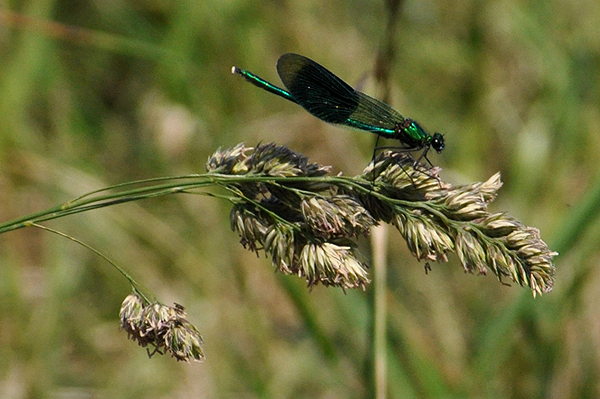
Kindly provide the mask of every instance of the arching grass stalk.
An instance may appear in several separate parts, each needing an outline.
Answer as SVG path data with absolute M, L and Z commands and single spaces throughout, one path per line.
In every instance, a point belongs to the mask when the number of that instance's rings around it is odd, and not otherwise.
M 146 303 L 152 303 L 146 296 L 143 292 L 144 290 L 128 273 L 109 258 L 99 251 L 86 243 L 60 231 L 36 223 L 30 222 L 25 222 L 26 226 L 35 227 L 52 233 L 77 243 L 82 246 L 91 251 L 109 263 L 114 268 L 124 277 L 128 280 L 134 293 L 141 298 L 142 301 Z
M 216 151 L 207 161 L 208 173 L 137 181 L 114 186 L 92 192 L 53 208 L 0 224 L 1 233 L 72 214 L 138 200 L 179 193 L 191 193 L 214 196 L 230 201 L 233 205 L 230 217 L 231 228 L 240 235 L 242 245 L 257 253 L 264 251 L 279 271 L 304 277 L 309 286 L 320 284 L 351 288 L 364 288 L 368 281 L 367 266 L 355 257 L 356 237 L 369 234 L 370 226 L 383 222 L 391 224 L 398 229 L 415 257 L 426 261 L 447 261 L 448 254 L 456 253 L 465 271 L 485 275 L 489 269 L 501 280 L 508 279 L 531 289 L 534 295 L 551 291 L 554 280 L 553 258 L 557 253 L 549 249 L 535 228 L 528 227 L 504 213 L 490 213 L 487 208 L 501 186 L 499 174 L 492 176 L 488 181 L 455 187 L 439 180 L 439 169 L 420 164 L 415 168 L 413 159 L 407 154 L 384 151 L 357 177 L 327 176 L 330 168 L 309 162 L 307 158 L 285 147 L 272 144 L 260 145 L 254 148 L 240 144 L 230 149 Z M 202 190 L 210 186 L 225 188 L 229 195 L 212 194 Z

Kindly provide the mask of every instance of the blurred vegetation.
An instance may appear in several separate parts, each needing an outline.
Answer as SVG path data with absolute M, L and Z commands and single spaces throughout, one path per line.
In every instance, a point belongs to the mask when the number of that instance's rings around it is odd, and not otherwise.
M 447 264 L 433 264 L 429 274 L 408 252 L 398 233 L 390 231 L 388 261 L 388 393 L 390 398 L 595 398 L 600 396 L 600 245 L 600 173 L 600 2 L 555 0 L 455 2 L 410 0 L 403 3 L 393 41 L 395 57 L 390 68 L 389 103 L 433 131 L 445 133 L 446 152 L 429 156 L 433 163 L 442 167 L 444 180 L 457 184 L 484 180 L 499 170 L 505 185 L 491 211 L 506 211 L 531 226 L 537 226 L 553 250 L 559 251 L 555 291 L 534 300 L 526 288 L 501 286 L 493 277 L 464 275 L 456 258 Z M 8 0 L 0 10 L 0 219 L 7 220 L 41 210 L 92 190 L 129 180 L 204 171 L 204 161 L 218 146 L 276 141 L 348 175 L 359 173 L 371 158 L 374 135 L 340 129 L 320 122 L 295 105 L 260 90 L 229 74 L 235 64 L 279 85 L 274 62 L 286 51 L 310 56 L 365 92 L 377 95 L 372 73 L 388 21 L 385 2 L 357 1 L 112 1 Z M 128 283 L 101 259 L 73 243 L 38 230 L 24 229 L 0 236 L 0 398 L 140 398 L 367 397 L 372 395 L 372 293 L 317 287 L 309 293 L 301 279 L 274 274 L 269 262 L 244 250 L 229 227 L 229 205 L 217 199 L 194 196 L 173 196 L 98 210 L 51 222 L 51 226 L 89 243 L 120 264 L 166 303 L 180 302 L 205 338 L 206 363 L 183 365 L 165 356 L 151 358 L 118 330 L 118 309 L 129 290 Z M 369 257 L 367 240 L 362 253 Z

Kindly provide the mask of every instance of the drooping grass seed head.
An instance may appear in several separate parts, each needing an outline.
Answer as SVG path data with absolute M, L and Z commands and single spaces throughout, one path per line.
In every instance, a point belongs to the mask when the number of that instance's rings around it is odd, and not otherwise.
M 366 265 L 357 260 L 350 247 L 337 245 L 329 242 L 319 244 L 315 243 L 309 243 L 302 249 L 299 262 L 300 264 L 300 275 L 306 277 L 309 287 L 320 283 L 327 286 L 338 286 L 342 288 L 360 288 L 364 289 L 369 282 L 366 270 Z
M 128 332 L 128 337 L 143 347 L 152 346 L 155 350 L 147 353 L 151 356 L 157 353 L 163 354 L 167 352 L 179 361 L 201 361 L 205 358 L 202 346 L 202 338 L 195 326 L 188 321 L 183 306 L 177 304 L 173 307 L 166 306 L 159 303 L 144 304 L 138 294 L 132 293 L 124 300 L 120 312 L 122 328 Z

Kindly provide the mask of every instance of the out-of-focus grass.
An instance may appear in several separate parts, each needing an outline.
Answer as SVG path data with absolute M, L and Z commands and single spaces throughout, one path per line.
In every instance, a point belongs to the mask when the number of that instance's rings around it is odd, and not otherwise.
M 600 139 L 600 6 L 594 2 L 536 1 L 485 1 L 458 5 L 440 1 L 405 3 L 398 29 L 391 98 L 393 106 L 430 128 L 446 134 L 447 150 L 430 156 L 450 182 L 463 183 L 501 171 L 505 183 L 493 211 L 506 210 L 528 224 L 539 227 L 552 248 L 559 251 L 555 291 L 533 301 L 527 289 L 503 287 L 492 278 L 463 275 L 457 262 L 435 265 L 429 274 L 409 255 L 398 234 L 390 233 L 388 386 L 390 397 L 514 397 L 591 398 L 600 396 L 599 273 L 598 171 Z M 371 72 L 386 20 L 384 2 L 282 2 L 204 1 L 121 3 L 45 1 L 12 2 L 0 14 L 0 218 L 6 220 L 55 205 L 90 190 L 132 179 L 200 171 L 207 156 L 218 146 L 273 141 L 285 144 L 349 175 L 359 172 L 370 159 L 373 136 L 327 126 L 294 105 L 259 90 L 229 73 L 236 64 L 278 84 L 274 64 L 280 53 L 297 52 L 312 57 L 349 82 L 373 93 Z M 182 196 L 121 206 L 55 221 L 52 226 L 86 241 L 117 261 L 166 302 L 181 302 L 206 339 L 207 361 L 202 365 L 177 364 L 165 356 L 151 359 L 116 329 L 119 304 L 129 291 L 126 282 L 96 256 L 56 237 L 28 229 L 0 235 L 0 397 L 41 397 L 362 397 L 370 393 L 369 295 L 317 287 L 309 294 L 299 279 L 272 274 L 269 263 L 243 250 L 229 228 L 228 205 L 215 199 Z

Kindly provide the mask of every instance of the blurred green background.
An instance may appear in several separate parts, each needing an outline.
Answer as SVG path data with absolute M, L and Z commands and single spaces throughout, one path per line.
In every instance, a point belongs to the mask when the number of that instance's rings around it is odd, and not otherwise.
M 551 249 L 559 251 L 555 291 L 534 300 L 527 288 L 501 286 L 493 276 L 466 276 L 455 258 L 425 274 L 396 231 L 389 231 L 388 304 L 388 393 L 391 398 L 600 398 L 600 219 L 600 2 L 590 0 L 408 1 L 403 2 L 391 43 L 396 55 L 390 67 L 389 103 L 430 130 L 445 133 L 446 151 L 429 155 L 444 180 L 457 185 L 482 180 L 501 170 L 504 185 L 491 211 L 506 211 L 528 225 L 538 227 Z M 204 161 L 218 147 L 276 141 L 348 175 L 358 174 L 371 158 L 374 135 L 328 126 L 292 104 L 256 88 L 229 73 L 232 65 L 245 68 L 279 85 L 274 63 L 282 53 L 295 52 L 311 57 L 366 93 L 382 97 L 372 73 L 383 44 L 389 12 L 384 1 L 249 0 L 141 1 L 81 1 L 33 0 L 1 2 L 0 14 L 0 218 L 4 221 L 44 209 L 92 190 L 135 179 L 204 172 Z M 0 236 L 0 398 L 356 398 L 373 396 L 372 290 L 347 292 L 319 286 L 308 292 L 302 279 L 274 274 L 269 261 L 244 250 L 229 227 L 229 204 L 217 199 L 197 196 L 174 196 L 92 211 L 47 223 L 90 244 L 120 264 L 166 303 L 180 302 L 204 336 L 207 359 L 203 364 L 181 364 L 166 356 L 147 357 L 146 352 L 118 331 L 118 309 L 130 286 L 101 258 L 69 241 L 38 230 L 24 229 Z

